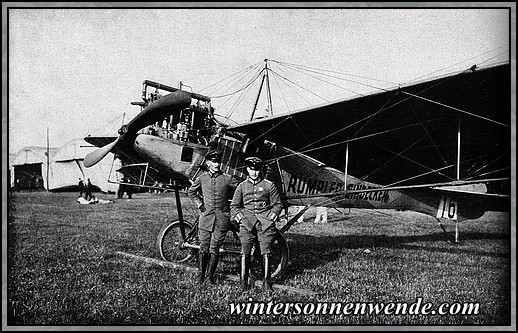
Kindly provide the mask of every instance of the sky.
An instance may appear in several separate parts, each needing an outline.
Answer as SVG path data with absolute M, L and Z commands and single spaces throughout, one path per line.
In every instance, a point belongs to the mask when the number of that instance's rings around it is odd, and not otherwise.
M 10 155 L 27 146 L 47 146 L 47 129 L 51 147 L 60 147 L 70 141 L 101 131 L 114 136 L 120 124 L 112 124 L 124 115 L 127 123 L 140 109 L 129 102 L 140 100 L 142 83 L 146 79 L 177 87 L 180 80 L 197 92 L 266 59 L 349 74 L 393 85 L 409 83 L 436 74 L 468 68 L 475 63 L 485 65 L 510 60 L 515 79 L 516 17 L 515 4 L 507 2 L 491 3 L 384 3 L 389 6 L 411 6 L 415 8 L 386 9 L 383 3 L 325 3 L 321 6 L 348 6 L 352 8 L 298 8 L 311 3 L 289 3 L 291 8 L 232 9 L 224 2 L 225 9 L 210 9 L 214 4 L 198 3 L 202 8 L 186 9 L 170 8 L 120 9 L 125 3 L 102 3 L 115 8 L 99 8 L 100 2 L 68 3 L 2 2 L 2 149 L 3 170 L 6 175 L 6 141 Z M 353 86 L 329 98 L 347 98 L 359 93 L 368 93 L 368 87 Z M 516 148 L 515 80 L 513 80 L 512 117 L 512 148 Z M 234 111 L 232 115 L 237 120 L 246 121 L 251 106 Z M 142 2 L 131 6 L 175 6 L 170 3 Z M 512 245 L 515 253 L 515 217 L 512 209 Z M 220 106 L 221 101 L 213 98 L 213 106 L 222 111 L 230 102 Z M 489 7 L 512 7 L 512 17 L 509 23 L 509 10 Z M 252 3 L 251 6 L 272 6 L 272 3 Z M 513 152 L 513 181 L 515 185 L 515 156 Z M 178 6 L 192 6 L 187 1 Z M 475 6 L 479 8 L 462 8 L 458 6 Z M 421 10 L 415 6 L 431 6 Z M 6 199 L 1 201 L 3 209 L 6 205 Z M 21 8 L 7 10 L 7 6 Z M 5 212 L 3 227 L 7 225 Z
M 272 9 L 143 8 L 139 9 L 119 8 L 34 8 L 9 9 L 8 18 L 8 131 L 9 153 L 14 153 L 26 146 L 46 146 L 48 133 L 50 147 L 60 147 L 72 140 L 92 134 L 116 136 L 124 115 L 125 123 L 138 113 L 140 107 L 129 105 L 133 101 L 141 101 L 142 82 L 146 79 L 177 87 L 180 81 L 197 93 L 251 65 L 264 63 L 265 59 L 371 78 L 394 85 L 407 83 L 442 69 L 450 71 L 468 68 L 475 63 L 486 65 L 509 60 L 510 23 L 508 9 L 438 8 L 417 9 L 355 8 L 300 9 L 296 8 Z M 252 108 L 250 104 L 233 111 L 232 120 L 239 122 L 246 121 Z M 358 93 L 368 93 L 358 88 L 342 90 L 344 96 L 334 95 L 325 100 L 347 98 Z M 213 99 L 215 110 L 224 114 L 231 103 Z M 310 83 L 307 77 L 296 82 L 301 86 Z M 285 90 L 286 95 L 297 98 L 296 91 Z

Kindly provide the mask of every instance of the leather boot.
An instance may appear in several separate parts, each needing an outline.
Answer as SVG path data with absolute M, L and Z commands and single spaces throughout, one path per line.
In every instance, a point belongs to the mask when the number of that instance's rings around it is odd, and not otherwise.
M 198 262 L 198 267 L 197 284 L 199 285 L 203 283 L 205 276 L 205 274 L 209 258 L 209 253 L 207 252 L 201 252 L 199 253 Z
M 263 254 L 263 263 L 262 267 L 263 271 L 263 290 L 268 292 L 272 292 L 273 290 L 271 281 L 271 277 L 270 262 L 269 254 Z
M 212 285 L 216 284 L 215 283 L 214 276 L 219 260 L 219 254 L 214 253 L 210 254 L 210 255 L 208 275 L 205 279 L 205 282 L 207 282 Z
M 242 290 L 245 291 L 250 289 L 250 287 L 248 283 L 249 276 L 250 262 L 250 255 L 248 254 L 242 254 L 241 261 L 241 278 L 240 285 Z

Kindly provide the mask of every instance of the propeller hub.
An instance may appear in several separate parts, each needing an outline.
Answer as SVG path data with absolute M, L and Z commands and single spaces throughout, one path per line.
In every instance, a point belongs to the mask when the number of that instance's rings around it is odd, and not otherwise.
M 127 133 L 128 129 L 128 126 L 127 125 L 123 125 L 118 131 L 119 135 L 123 135 Z

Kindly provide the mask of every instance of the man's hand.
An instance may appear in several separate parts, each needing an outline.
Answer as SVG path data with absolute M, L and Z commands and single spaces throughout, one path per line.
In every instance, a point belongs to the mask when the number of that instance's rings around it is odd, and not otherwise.
M 230 221 L 233 227 L 238 231 L 239 231 L 240 227 L 240 226 L 237 220 L 235 219 L 231 219 Z

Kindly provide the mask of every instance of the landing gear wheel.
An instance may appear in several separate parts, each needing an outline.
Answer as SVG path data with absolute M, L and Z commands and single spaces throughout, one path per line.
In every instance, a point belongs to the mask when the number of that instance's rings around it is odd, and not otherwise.
M 286 270 L 289 258 L 289 247 L 282 233 L 277 230 L 272 246 L 270 256 L 270 268 L 272 272 L 271 275 L 272 280 L 280 279 Z M 261 280 L 263 279 L 262 272 L 262 256 L 258 242 L 256 242 L 252 249 L 250 274 L 252 278 Z
M 162 227 L 157 237 L 157 244 L 161 258 L 167 261 L 178 263 L 184 263 L 197 258 L 198 250 L 190 247 L 183 246 L 183 241 L 180 229 L 180 221 L 174 221 Z M 189 236 L 193 228 L 187 221 L 183 222 L 185 234 Z

